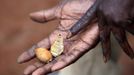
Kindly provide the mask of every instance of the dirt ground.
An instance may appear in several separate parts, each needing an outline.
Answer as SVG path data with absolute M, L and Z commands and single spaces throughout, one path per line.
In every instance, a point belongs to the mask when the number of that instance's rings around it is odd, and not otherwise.
M 29 64 L 33 62 L 33 61 L 26 64 L 23 64 L 21 65 L 16 62 L 18 56 L 24 51 L 31 47 L 31 46 L 39 41 L 45 37 L 54 29 L 57 24 L 57 21 L 53 21 L 50 23 L 42 24 L 34 22 L 29 19 L 29 13 L 32 12 L 39 10 L 48 8 L 54 6 L 59 0 L 0 0 L 0 75 L 22 75 L 23 71 L 24 68 Z M 119 59 L 119 64 L 125 66 L 122 66 L 123 71 L 124 75 L 134 75 L 134 59 L 133 61 L 128 58 L 123 52 L 120 61 Z M 133 42 L 132 44 L 133 46 L 134 42 L 134 37 L 132 38 L 128 38 Z M 128 74 L 129 73 L 131 74 Z

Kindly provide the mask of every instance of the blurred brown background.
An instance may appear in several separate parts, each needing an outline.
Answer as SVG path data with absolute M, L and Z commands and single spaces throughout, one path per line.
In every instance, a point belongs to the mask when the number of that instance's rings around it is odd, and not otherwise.
M 26 66 L 27 65 L 31 63 L 19 65 L 16 61 L 18 56 L 24 51 L 31 47 L 31 46 L 39 41 L 48 35 L 55 27 L 57 23 L 54 20 L 52 23 L 42 24 L 34 22 L 29 19 L 29 13 L 40 10 L 48 8 L 53 6 L 57 4 L 58 0 L 0 0 L 0 75 L 22 75 L 23 70 Z
M 23 70 L 28 64 L 32 63 L 32 62 L 25 64 L 23 64 L 21 65 L 16 62 L 18 56 L 24 51 L 31 47 L 31 46 L 39 41 L 45 37 L 54 29 L 57 24 L 57 21 L 53 21 L 50 23 L 42 24 L 34 22 L 29 19 L 29 13 L 43 9 L 45 9 L 53 6 L 57 4 L 60 0 L 0 0 L 0 75 L 22 75 Z M 122 71 L 123 69 L 123 74 L 126 75 L 134 75 L 134 60 L 130 60 L 123 52 L 120 58 L 119 63 L 121 66 Z M 134 38 L 132 35 L 128 35 L 130 36 L 129 39 L 131 41 L 131 45 L 134 46 Z

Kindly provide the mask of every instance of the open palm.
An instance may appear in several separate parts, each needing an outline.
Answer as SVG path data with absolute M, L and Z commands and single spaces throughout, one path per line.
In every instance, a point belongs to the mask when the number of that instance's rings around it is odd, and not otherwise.
M 26 51 L 19 56 L 18 61 L 19 63 L 23 63 L 28 61 L 34 58 L 35 58 L 35 54 L 34 49 L 38 47 L 49 48 L 56 38 L 55 37 L 59 34 L 64 37 L 64 42 L 65 48 L 63 54 L 56 58 L 51 62 L 47 64 L 42 63 L 38 61 L 35 63 L 29 66 L 25 69 L 24 74 L 29 75 L 27 74 L 38 75 L 42 75 L 58 70 L 63 68 L 71 64 L 81 57 L 83 55 L 88 51 L 94 47 L 95 47 L 98 42 L 99 35 L 98 28 L 97 24 L 94 22 L 89 26 L 80 31 L 81 32 L 71 38 L 67 38 L 72 35 L 71 34 L 69 30 L 81 17 L 93 3 L 95 1 L 93 0 L 67 0 L 62 2 L 56 6 L 50 9 L 46 10 L 44 10 L 36 12 L 30 14 L 31 19 L 37 22 L 43 23 L 56 19 L 60 19 L 58 27 L 47 37 L 43 39 L 43 40 L 39 42 L 27 51 Z

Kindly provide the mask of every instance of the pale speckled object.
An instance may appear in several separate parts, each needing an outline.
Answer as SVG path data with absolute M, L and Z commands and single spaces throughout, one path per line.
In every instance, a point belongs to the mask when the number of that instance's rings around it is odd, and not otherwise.
M 58 36 L 57 34 L 57 37 L 53 44 L 51 46 L 51 50 L 50 50 L 53 56 L 56 57 L 60 55 L 63 51 L 64 49 L 63 38 L 60 33 Z

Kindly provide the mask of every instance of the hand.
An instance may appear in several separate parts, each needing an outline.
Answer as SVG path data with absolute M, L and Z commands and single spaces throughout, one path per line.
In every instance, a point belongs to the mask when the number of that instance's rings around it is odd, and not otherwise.
M 130 45 L 129 44 L 126 35 L 125 30 L 126 30 L 131 33 L 134 34 L 134 6 L 133 4 L 134 0 L 96 0 L 92 6 L 87 11 L 81 19 L 69 30 L 71 32 L 72 36 L 76 34 L 82 29 L 89 25 L 94 19 L 95 18 L 99 19 L 98 20 L 99 31 L 100 39 L 102 46 L 103 54 L 105 63 L 106 62 L 110 59 L 111 55 L 111 51 L 110 38 L 110 33 L 112 32 L 116 39 L 119 43 L 125 53 L 132 59 L 134 58 L 134 52 Z
M 65 48 L 63 54 L 56 58 L 51 62 L 47 64 L 42 63 L 38 61 L 39 62 L 34 63 L 34 64 L 29 66 L 25 69 L 24 74 L 28 75 L 29 74 L 36 75 L 40 75 L 49 73 L 63 68 L 71 64 L 81 57 L 83 55 L 88 51 L 96 46 L 98 42 L 99 33 L 98 31 L 98 27 L 96 23 L 94 22 L 89 26 L 80 31 L 81 32 L 74 36 L 68 39 L 66 39 L 69 35 L 70 37 L 70 32 L 69 30 L 79 19 L 86 11 L 89 7 L 93 4 L 94 0 L 77 0 L 71 1 L 73 0 L 68 0 L 67 2 L 65 1 L 61 3 L 55 7 L 47 10 L 40 11 L 33 13 L 30 14 L 31 18 L 35 21 L 38 22 L 43 23 L 56 19 L 60 19 L 59 26 L 47 37 L 41 41 L 39 42 L 34 46 L 27 51 L 26 51 L 19 56 L 18 61 L 19 63 L 23 63 L 28 61 L 34 58 L 35 58 L 34 48 L 39 47 L 50 48 L 51 45 L 54 41 L 56 36 L 59 34 L 64 37 L 64 42 Z

